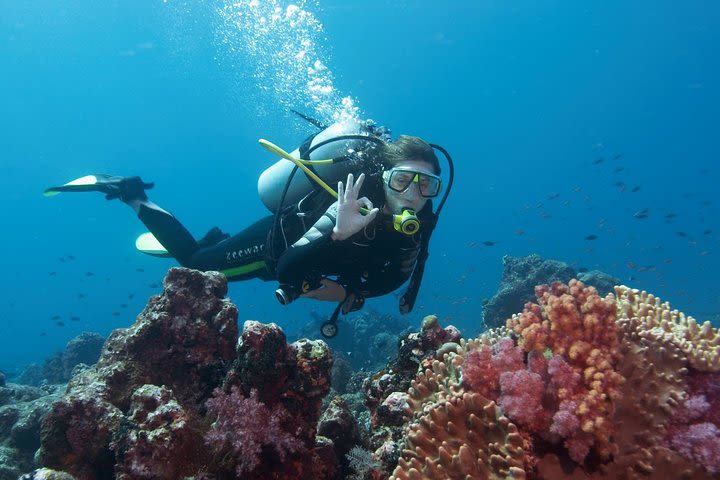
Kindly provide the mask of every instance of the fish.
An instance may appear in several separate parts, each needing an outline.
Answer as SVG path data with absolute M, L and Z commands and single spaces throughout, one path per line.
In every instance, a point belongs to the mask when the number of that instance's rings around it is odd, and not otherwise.
M 61 316 L 59 315 L 54 315 L 50 318 L 53 320 L 57 320 L 61 318 Z
M 60 327 L 64 327 L 65 325 L 65 323 L 61 321 L 57 321 L 56 324 L 56 325 Z
M 85 273 L 86 278 L 87 277 L 90 277 L 95 275 L 94 272 L 89 271 Z
M 486 246 L 493 246 L 500 242 L 494 241 L 483 241 L 482 244 Z
M 614 154 L 613 160 L 618 160 L 623 157 L 622 156 L 621 154 L 616 154 L 615 156 Z
M 586 240 L 594 240 L 600 237 L 596 236 L 598 235 L 592 234 L 585 237 L 583 238 Z
M 649 214 L 649 209 L 643 209 L 633 214 L 633 217 L 637 219 L 644 219 L 648 218 Z
M 597 165 L 603 162 L 604 160 L 604 158 L 602 157 L 597 157 L 592 163 L 593 165 Z
M 623 171 L 624 169 L 624 167 L 622 166 L 618 166 L 613 169 L 612 173 L 618 173 Z
M 631 189 L 631 193 L 636 193 L 636 192 L 640 191 L 641 187 L 640 186 L 636 186 Z
M 588 268 L 584 267 L 580 267 L 578 270 L 579 273 L 583 273 L 588 272 Z
M 146 271 L 142 268 L 139 268 L 139 267 L 135 269 L 138 272 L 144 272 Z

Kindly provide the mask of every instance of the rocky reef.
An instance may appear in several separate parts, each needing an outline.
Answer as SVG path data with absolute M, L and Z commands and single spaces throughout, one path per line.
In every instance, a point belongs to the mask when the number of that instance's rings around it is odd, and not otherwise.
M 647 293 L 620 286 L 607 296 L 575 279 L 534 288 L 535 300 L 507 318 L 505 326 L 465 340 L 453 326 L 441 326 L 436 316 L 426 316 L 417 332 L 403 332 L 395 346 L 397 354 L 377 372 L 354 372 L 345 365 L 344 395 L 329 395 L 335 377 L 333 353 L 324 341 L 301 339 L 289 344 L 280 327 L 248 320 L 238 332 L 236 307 L 227 297 L 226 279 L 217 273 L 174 268 L 167 273 L 162 294 L 154 297 L 130 328 L 116 330 L 105 343 L 98 363 L 77 373 L 43 413 L 40 440 L 21 451 L 37 453 L 24 459 L 25 478 L 75 480 L 128 479 L 432 479 L 717 478 L 720 467 L 720 335 L 708 322 L 701 325 Z
M 557 281 L 565 283 L 574 278 L 581 280 L 587 285 L 593 286 L 603 295 L 612 292 L 614 286 L 619 284 L 619 280 L 605 273 L 596 270 L 588 271 L 578 271 L 566 263 L 551 259 L 545 259 L 538 255 L 533 254 L 522 257 L 504 256 L 501 280 L 497 293 L 485 303 L 483 315 L 485 325 L 489 328 L 504 326 L 506 319 L 523 309 L 525 303 L 534 299 L 534 289 L 536 285 L 547 284 Z

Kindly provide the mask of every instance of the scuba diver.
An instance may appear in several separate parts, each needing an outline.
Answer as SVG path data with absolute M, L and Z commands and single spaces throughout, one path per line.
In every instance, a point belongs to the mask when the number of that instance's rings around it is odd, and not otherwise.
M 138 176 L 127 177 L 96 174 L 79 178 L 61 186 L 45 189 L 45 196 L 65 192 L 99 191 L 109 200 L 118 199 L 130 206 L 149 231 L 136 239 L 136 246 L 142 253 L 175 258 L 182 266 L 205 271 L 220 271 L 231 281 L 254 278 L 279 281 L 275 296 L 281 304 L 287 305 L 299 297 L 338 303 L 330 319 L 321 326 L 321 333 L 328 338 L 336 335 L 338 315 L 361 309 L 366 298 L 385 295 L 397 289 L 410 278 L 408 290 L 400 299 L 400 312 L 407 313 L 413 309 L 428 254 L 429 240 L 453 181 L 453 160 L 442 147 L 429 144 L 418 137 L 402 135 L 393 142 L 387 129 L 377 126 L 371 121 L 346 120 L 327 127 L 303 116 L 322 129 L 290 154 L 266 140 L 260 140 L 261 145 L 282 158 L 259 177 L 258 190 L 263 203 L 274 213 L 259 220 L 232 237 L 215 226 L 199 241 L 170 213 L 151 201 L 145 192 L 155 184 L 145 182 Z M 434 150 L 442 152 L 449 164 L 449 182 L 437 211 L 433 212 L 432 201 L 442 190 L 441 167 Z M 326 182 L 338 182 L 336 193 Z

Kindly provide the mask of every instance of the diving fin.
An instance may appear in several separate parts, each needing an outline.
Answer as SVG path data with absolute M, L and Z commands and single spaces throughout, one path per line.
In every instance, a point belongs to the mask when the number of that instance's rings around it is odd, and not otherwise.
M 103 174 L 92 174 L 78 178 L 60 186 L 49 187 L 42 193 L 46 196 L 53 196 L 63 192 L 81 192 L 96 191 L 105 193 L 108 200 L 118 198 L 125 201 L 135 198 L 146 198 L 143 190 L 153 188 L 154 183 L 146 183 L 136 176 L 126 177 Z
M 170 258 L 171 256 L 165 248 L 151 232 L 145 232 L 137 237 L 135 244 L 136 249 L 143 253 L 157 257 Z
M 172 256 L 151 232 L 146 232 L 137 237 L 135 244 L 136 249 L 143 253 L 157 257 L 170 258 Z M 199 247 L 203 248 L 212 246 L 226 239 L 230 238 L 230 235 L 221 231 L 218 227 L 214 227 L 208 231 L 204 237 L 197 242 Z

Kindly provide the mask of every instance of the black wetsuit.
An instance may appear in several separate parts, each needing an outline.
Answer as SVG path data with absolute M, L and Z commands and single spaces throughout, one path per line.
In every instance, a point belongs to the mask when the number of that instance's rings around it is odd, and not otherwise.
M 330 236 L 335 223 L 335 210 L 327 207 L 328 200 L 315 201 L 314 214 L 307 212 L 298 216 L 297 209 L 285 212 L 275 223 L 273 215 L 265 217 L 232 237 L 215 229 L 198 242 L 175 217 L 165 212 L 142 205 L 138 213 L 140 219 L 174 258 L 183 266 L 205 271 L 214 270 L 225 274 L 230 281 L 257 278 L 264 280 L 278 280 L 280 284 L 294 289 L 296 295 L 302 293 L 302 283 L 308 279 L 337 275 L 338 282 L 359 299 L 355 308 L 361 307 L 363 298 L 383 295 L 395 290 L 409 278 L 415 265 L 424 228 L 411 237 L 394 231 L 390 216 L 381 214 L 363 230 L 343 241 L 333 241 Z M 433 211 L 429 201 L 424 211 Z M 419 212 L 419 217 L 423 226 L 423 212 Z M 271 235 L 275 224 L 275 233 Z

